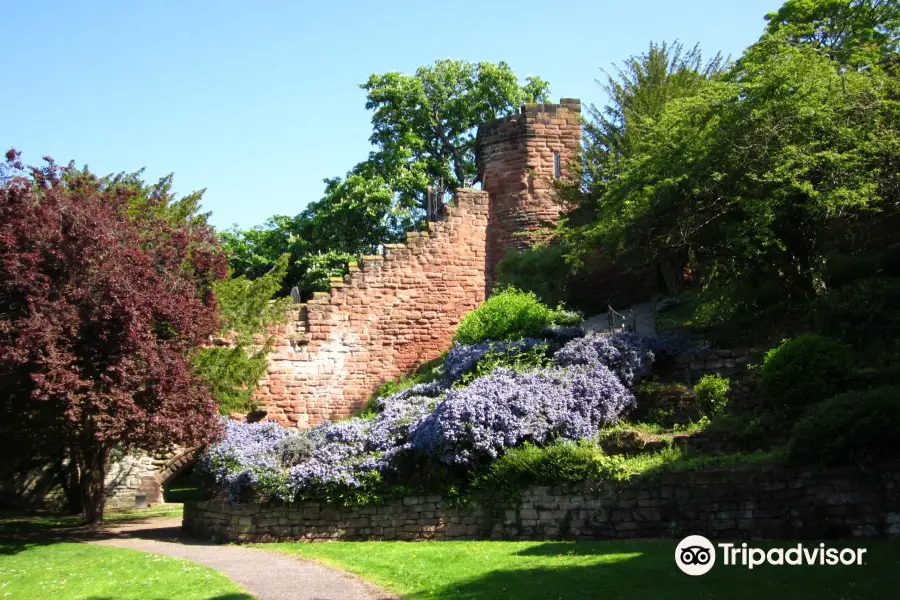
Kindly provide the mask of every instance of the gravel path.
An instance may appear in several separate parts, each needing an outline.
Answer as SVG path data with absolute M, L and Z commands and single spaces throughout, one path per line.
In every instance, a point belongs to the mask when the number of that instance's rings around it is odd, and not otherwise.
M 315 562 L 292 557 L 272 551 L 229 545 L 216 545 L 183 537 L 180 518 L 154 518 L 139 522 L 107 525 L 91 533 L 85 541 L 96 544 L 134 549 L 189 560 L 220 571 L 245 588 L 259 600 L 396 600 L 397 597 L 349 574 L 329 568 Z

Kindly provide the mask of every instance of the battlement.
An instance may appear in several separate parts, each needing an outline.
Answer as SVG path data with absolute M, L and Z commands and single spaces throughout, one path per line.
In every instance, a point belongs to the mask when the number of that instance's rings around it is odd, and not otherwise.
M 363 257 L 359 264 L 351 264 L 347 276 L 331 279 L 329 291 L 316 293 L 306 304 L 294 305 L 289 321 L 274 331 L 276 343 L 257 396 L 269 417 L 289 426 L 305 427 L 324 420 L 348 416 L 361 408 L 378 386 L 408 373 L 447 350 L 460 318 L 483 302 L 493 280 L 494 267 L 509 249 L 525 249 L 543 236 L 542 227 L 559 219 L 559 209 L 551 197 L 552 180 L 564 176 L 567 164 L 578 156 L 580 141 L 580 101 L 565 98 L 558 104 L 525 104 L 518 113 L 479 126 L 475 151 L 483 190 L 457 189 L 455 205 L 446 206 L 441 219 L 430 223 L 427 232 L 408 232 L 405 243 L 385 245 L 381 254 Z
M 511 250 L 520 251 L 546 237 L 545 228 L 558 220 L 560 208 L 552 199 L 552 181 L 566 176 L 569 164 L 579 156 L 581 137 L 581 105 L 578 99 L 562 98 L 559 104 L 538 103 L 522 105 L 520 112 L 480 125 L 476 138 L 476 158 L 482 189 L 490 194 L 491 210 L 489 227 L 487 279 L 493 283 L 496 264 Z

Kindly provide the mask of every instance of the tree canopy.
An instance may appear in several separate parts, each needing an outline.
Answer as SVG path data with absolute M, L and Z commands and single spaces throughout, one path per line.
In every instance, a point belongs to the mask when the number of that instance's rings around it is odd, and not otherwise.
M 176 444 L 195 445 L 214 440 L 220 430 L 215 400 L 192 370 L 190 356 L 218 327 L 213 285 L 226 275 L 226 262 L 211 228 L 200 219 L 190 218 L 165 185 L 141 187 L 133 177 L 96 177 L 86 170 L 62 169 L 51 162 L 44 168 L 18 173 L 18 155 L 13 150 L 6 156 L 14 172 L 0 187 L 0 386 L 5 392 L 0 408 L 0 434 L 5 458 L 22 453 L 66 454 L 76 465 L 85 517 L 90 523 L 102 519 L 104 474 L 111 448 L 161 450 Z
M 539 77 L 527 77 L 522 85 L 508 64 L 443 59 L 408 74 L 393 72 L 372 75 L 360 87 L 367 92 L 366 107 L 373 111 L 371 142 L 375 149 L 343 177 L 326 179 L 324 196 L 296 216 L 273 216 L 264 225 L 245 230 L 233 229 L 222 234 L 234 275 L 255 278 L 270 270 L 281 255 L 288 252 L 290 259 L 281 294 L 285 294 L 295 285 L 305 297 L 314 291 L 327 289 L 329 278 L 345 274 L 347 263 L 361 255 L 375 253 L 384 244 L 402 241 L 406 231 L 415 227 L 422 215 L 427 187 L 441 184 L 452 190 L 476 179 L 474 148 L 476 128 L 481 123 L 512 113 L 523 103 L 545 101 L 550 87 Z
M 632 78 L 631 72 L 651 69 L 653 52 L 627 64 L 610 87 L 612 101 L 605 114 L 627 118 L 595 118 L 587 140 L 587 185 L 563 184 L 561 197 L 575 207 L 564 224 L 572 258 L 599 246 L 620 263 L 637 267 L 676 257 L 679 267 L 687 262 L 703 269 L 708 285 L 727 287 L 751 307 L 767 299 L 806 298 L 822 289 L 825 255 L 838 241 L 842 224 L 862 213 L 882 210 L 897 201 L 898 79 L 891 66 L 896 54 L 894 11 L 880 2 L 791 1 L 770 18 L 766 33 L 725 71 L 699 68 L 699 61 L 689 62 L 678 93 L 655 94 L 657 111 L 642 109 L 645 118 L 627 120 L 631 99 L 657 86 L 652 78 Z M 854 49 L 865 49 L 865 56 L 882 56 L 858 68 L 861 55 Z M 870 18 L 865 26 L 846 22 L 851 16 Z

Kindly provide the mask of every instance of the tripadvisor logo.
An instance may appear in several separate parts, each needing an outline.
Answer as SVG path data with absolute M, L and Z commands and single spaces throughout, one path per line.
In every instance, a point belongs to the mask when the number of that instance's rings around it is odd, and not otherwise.
M 824 565 L 828 566 L 843 565 L 864 565 L 863 557 L 867 550 L 863 548 L 831 548 L 822 543 L 812 547 L 806 547 L 801 543 L 788 548 L 774 548 L 766 549 L 748 546 L 748 544 L 720 543 L 715 545 L 705 537 L 697 535 L 685 537 L 676 547 L 675 556 L 676 564 L 682 572 L 693 576 L 706 574 L 716 563 L 716 546 L 721 553 L 722 564 L 726 566 L 743 566 L 749 569 L 766 564 L 775 566 Z
M 675 558 L 677 566 L 685 573 L 693 576 L 706 574 L 714 565 L 716 560 L 716 554 L 712 542 L 703 536 L 696 535 L 692 535 L 683 539 L 678 545 L 675 552 Z

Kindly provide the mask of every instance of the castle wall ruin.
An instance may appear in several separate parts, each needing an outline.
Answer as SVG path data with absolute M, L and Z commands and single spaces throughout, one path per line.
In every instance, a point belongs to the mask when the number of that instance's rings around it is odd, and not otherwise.
M 422 363 L 435 358 L 449 348 L 453 333 L 462 316 L 479 305 L 489 292 L 495 266 L 509 249 L 522 250 L 539 239 L 541 226 L 557 221 L 560 208 L 551 201 L 552 179 L 563 176 L 570 161 L 577 157 L 581 137 L 580 101 L 564 98 L 560 104 L 527 104 L 516 114 L 479 126 L 476 151 L 483 190 L 461 189 L 441 220 L 430 222 L 428 232 L 407 234 L 406 244 L 386 245 L 382 255 L 364 257 L 361 264 L 353 264 L 347 277 L 333 280 L 330 291 L 316 294 L 308 303 L 293 306 L 289 321 L 275 330 L 276 342 L 267 373 L 255 395 L 268 418 L 287 426 L 304 428 L 327 419 L 347 417 L 360 409 L 380 384 L 409 373 Z

